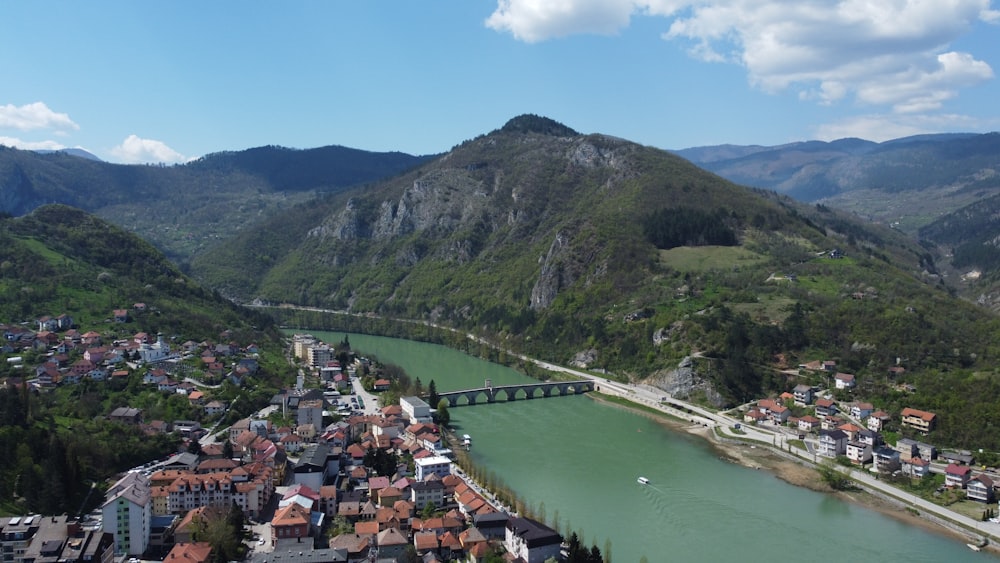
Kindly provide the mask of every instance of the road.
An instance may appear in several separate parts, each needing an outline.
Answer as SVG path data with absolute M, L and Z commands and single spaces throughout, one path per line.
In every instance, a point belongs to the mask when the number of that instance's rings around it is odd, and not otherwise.
M 735 428 L 740 421 L 721 413 L 713 412 L 696 405 L 676 399 L 656 388 L 613 381 L 590 373 L 525 356 L 508 350 L 503 351 L 510 355 L 548 370 L 594 381 L 598 391 L 606 394 L 618 396 L 677 417 L 712 428 L 727 438 L 755 442 L 771 446 L 794 455 L 802 461 L 812 464 L 816 462 L 816 454 L 790 444 L 787 436 L 780 428 L 770 429 L 740 424 L 739 431 Z M 910 505 L 919 511 L 929 513 L 968 529 L 970 534 L 978 534 L 995 542 L 1000 540 L 1000 525 L 973 519 L 927 501 L 880 481 L 865 471 L 833 465 L 863 487 L 880 492 Z M 472 341 L 499 349 L 494 343 L 471 333 L 464 333 Z M 365 393 L 366 412 L 375 404 L 367 398 L 372 396 L 360 388 L 360 381 L 354 379 L 352 383 L 355 389 Z M 452 329 L 425 321 L 406 321 L 456 332 Z M 338 311 L 327 311 L 333 313 L 345 313 Z

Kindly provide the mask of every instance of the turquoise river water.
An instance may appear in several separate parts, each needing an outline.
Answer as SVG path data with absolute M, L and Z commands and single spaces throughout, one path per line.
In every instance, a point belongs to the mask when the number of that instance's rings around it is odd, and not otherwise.
M 765 471 L 757 471 L 722 461 L 703 440 L 665 428 L 649 418 L 580 396 L 455 407 L 450 413 L 457 432 L 471 434 L 473 461 L 489 468 L 551 523 L 557 519 L 561 530 L 573 530 L 603 551 L 609 539 L 614 563 L 637 562 L 644 557 L 651 563 L 667 561 L 824 561 L 828 560 L 934 562 L 992 559 L 988 554 L 971 552 L 963 543 L 832 497 L 787 484 Z M 355 350 L 403 367 L 413 378 L 419 377 L 425 387 L 433 379 L 439 391 L 479 387 L 488 377 L 497 385 L 532 381 L 516 371 L 438 345 L 351 333 L 350 342 Z M 341 341 L 345 333 L 310 331 L 331 344 Z M 641 475 L 650 479 L 650 486 L 642 486 L 635 480 Z

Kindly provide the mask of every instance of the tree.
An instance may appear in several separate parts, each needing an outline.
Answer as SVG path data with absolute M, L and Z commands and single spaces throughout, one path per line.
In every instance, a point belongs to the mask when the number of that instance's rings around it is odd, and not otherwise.
M 428 404 L 433 405 L 438 405 L 440 398 L 437 391 L 435 382 L 432 378 L 428 386 Z
M 448 399 L 441 399 L 438 404 L 437 407 L 436 417 L 439 424 L 443 426 L 448 426 L 450 423 L 450 414 L 448 408 Z

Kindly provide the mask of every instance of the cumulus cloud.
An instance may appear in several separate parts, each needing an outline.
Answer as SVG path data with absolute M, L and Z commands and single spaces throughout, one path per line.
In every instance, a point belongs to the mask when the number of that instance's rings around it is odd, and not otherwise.
M 853 96 L 858 102 L 888 106 L 899 113 L 933 110 L 957 94 L 958 90 L 994 78 L 991 66 L 968 53 L 949 51 L 947 45 L 969 31 L 975 22 L 1000 23 L 1000 13 L 990 8 L 990 0 L 500 0 L 485 25 L 529 43 L 579 33 L 612 34 L 627 26 L 632 15 L 665 17 L 664 39 L 685 44 L 691 56 L 705 61 L 738 64 L 745 68 L 752 85 L 767 92 L 797 91 L 800 97 L 828 105 Z
M 36 102 L 16 107 L 12 104 L 0 105 L 0 128 L 10 128 L 25 131 L 44 129 L 52 129 L 57 131 L 76 130 L 80 127 L 71 120 L 68 114 L 53 112 L 44 102 Z
M 59 150 L 67 148 L 67 147 L 58 142 L 49 140 L 39 141 L 25 141 L 21 139 L 12 137 L 0 136 L 0 145 L 11 147 L 24 150 Z
M 171 164 L 184 162 L 188 160 L 185 156 L 174 150 L 161 141 L 141 138 L 133 134 L 128 136 L 121 144 L 111 149 L 111 154 L 122 162 L 130 164 L 141 163 L 167 163 Z

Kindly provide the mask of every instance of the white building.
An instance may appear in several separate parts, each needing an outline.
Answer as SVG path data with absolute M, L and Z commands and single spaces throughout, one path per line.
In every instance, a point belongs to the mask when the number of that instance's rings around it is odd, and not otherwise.
M 536 521 L 526 518 L 512 518 L 507 522 L 504 544 L 505 549 L 518 560 L 528 563 L 542 563 L 550 558 L 559 559 L 562 537 L 558 532 Z
M 442 478 L 450 474 L 451 460 L 445 457 L 439 456 L 433 456 L 415 460 L 416 467 L 415 478 L 419 481 L 424 481 L 430 474 L 435 474 Z
M 102 507 L 103 529 L 114 536 L 115 554 L 120 555 L 141 556 L 147 549 L 149 542 L 152 514 L 151 492 L 148 477 L 137 471 L 127 474 L 107 491 L 106 500 Z
M 404 414 L 411 424 L 420 423 L 428 423 L 432 422 L 431 411 L 431 406 L 418 397 L 412 396 L 400 398 L 400 405 Z

